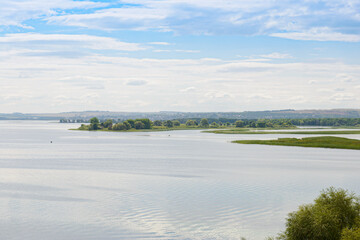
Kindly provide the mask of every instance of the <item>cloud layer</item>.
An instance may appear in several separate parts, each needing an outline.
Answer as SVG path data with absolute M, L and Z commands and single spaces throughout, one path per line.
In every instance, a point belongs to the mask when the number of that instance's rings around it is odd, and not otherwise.
M 0 53 L 0 106 L 2 111 L 11 112 L 16 111 L 53 112 L 68 110 L 88 110 L 149 111 L 170 110 L 193 111 L 236 111 L 286 108 L 290 106 L 294 108 L 301 108 L 358 107 L 360 92 L 359 84 L 360 74 L 360 65 L 351 65 L 340 62 L 305 62 L 283 63 L 275 61 L 262 61 L 207 59 L 159 59 L 110 56 L 91 54 L 74 59 L 61 56 L 55 56 L 25 55 L 19 50 Z
M 125 0 L 116 1 L 31 0 L 0 0 L 0 112 L 51 112 L 83 110 L 146 111 L 171 110 L 188 111 L 235 111 L 292 108 L 313 108 L 358 107 L 360 92 L 360 63 L 358 59 L 360 36 L 360 2 L 356 0 L 309 0 L 305 1 L 285 0 Z
M 49 24 L 106 30 L 144 30 L 169 31 L 179 34 L 203 34 L 207 35 L 230 34 L 251 36 L 256 35 L 264 35 L 299 40 L 360 42 L 360 2 L 356 0 L 312 0 L 306 1 L 284 0 L 277 1 L 263 0 L 196 0 L 126 0 L 105 2 L 61 0 L 46 1 L 42 0 L 14 0 L 12 1 L 3 1 L 0 7 L 0 25 L 9 26 L 32 27 L 28 20 L 38 19 Z
M 181 0 L 166 0 L 162 1 L 152 0 L 139 0 L 131 1 L 123 0 L 122 3 L 129 4 L 124 7 L 113 7 L 92 11 L 88 13 L 53 15 L 46 19 L 51 23 L 64 25 L 103 29 L 121 29 L 171 31 L 180 34 L 197 34 L 214 35 L 218 34 L 259 35 L 268 35 L 277 37 L 301 40 L 330 41 L 359 41 L 360 25 L 360 3 L 356 1 L 337 1 L 333 0 L 319 1 L 295 1 L 285 0 L 279 1 L 217 0 L 199 1 Z

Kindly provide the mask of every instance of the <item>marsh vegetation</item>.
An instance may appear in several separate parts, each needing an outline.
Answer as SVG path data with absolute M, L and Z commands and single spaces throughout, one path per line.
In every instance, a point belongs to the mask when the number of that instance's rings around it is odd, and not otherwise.
M 259 129 L 255 131 L 251 129 L 247 128 L 243 128 L 245 129 L 225 129 L 219 130 L 207 131 L 207 132 L 219 134 L 296 134 L 317 135 L 324 135 L 345 134 L 360 134 L 360 130 L 334 130 L 328 131 L 324 130 L 320 131 L 306 131 L 302 130 L 296 131 L 262 131 L 265 130 L 275 130 L 273 129 L 267 128 Z
M 360 150 L 360 140 L 329 136 L 324 136 L 320 137 L 296 138 L 280 138 L 276 140 L 241 140 L 233 141 L 234 143 L 245 144 L 256 144 L 273 145 L 290 146 L 307 147 L 330 148 L 347 149 L 351 149 Z

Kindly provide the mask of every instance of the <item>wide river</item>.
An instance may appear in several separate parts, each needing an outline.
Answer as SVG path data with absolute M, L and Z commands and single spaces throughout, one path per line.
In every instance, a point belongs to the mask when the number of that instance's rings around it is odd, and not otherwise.
M 181 131 L 132 133 L 68 131 L 80 124 L 65 124 L 43 121 L 0 121 L 0 239 L 38 240 L 139 239 L 234 239 L 261 240 L 284 229 L 285 218 L 289 212 L 296 210 L 299 205 L 312 202 L 322 189 L 332 186 L 346 188 L 360 195 L 360 151 L 313 148 L 232 144 L 231 139 L 268 139 L 280 137 L 285 135 L 219 135 L 194 131 Z M 349 137 L 360 139 L 360 135 L 345 135 Z M 287 135 L 284 137 L 301 137 L 301 135 Z

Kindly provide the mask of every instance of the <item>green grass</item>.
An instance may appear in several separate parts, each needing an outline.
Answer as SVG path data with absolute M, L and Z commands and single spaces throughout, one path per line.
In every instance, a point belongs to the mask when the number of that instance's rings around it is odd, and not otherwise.
M 256 144 L 273 145 L 290 146 L 307 147 L 328 148 L 347 149 L 351 149 L 360 150 L 360 140 L 344 138 L 328 136 L 323 136 L 321 137 L 311 137 L 299 139 L 295 138 L 280 138 L 276 140 L 241 140 L 233 141 L 233 143 L 246 144 Z
M 337 130 L 331 131 L 301 131 L 303 130 L 295 131 L 256 131 L 248 129 L 230 129 L 226 130 L 221 130 L 205 131 L 207 132 L 219 134 L 307 134 L 313 134 L 324 135 L 343 134 L 360 134 L 360 130 L 343 130 L 335 131 Z

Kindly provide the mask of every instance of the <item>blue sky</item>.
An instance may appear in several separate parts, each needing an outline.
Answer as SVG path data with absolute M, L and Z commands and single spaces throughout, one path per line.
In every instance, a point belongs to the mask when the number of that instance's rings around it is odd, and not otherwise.
M 95 110 L 128 111 L 158 111 L 163 110 L 186 111 L 235 111 L 276 109 L 359 108 L 360 96 L 360 1 L 310 0 L 303 1 L 239 0 L 124 0 L 117 1 L 28 0 L 0 0 L 0 112 L 49 112 Z

